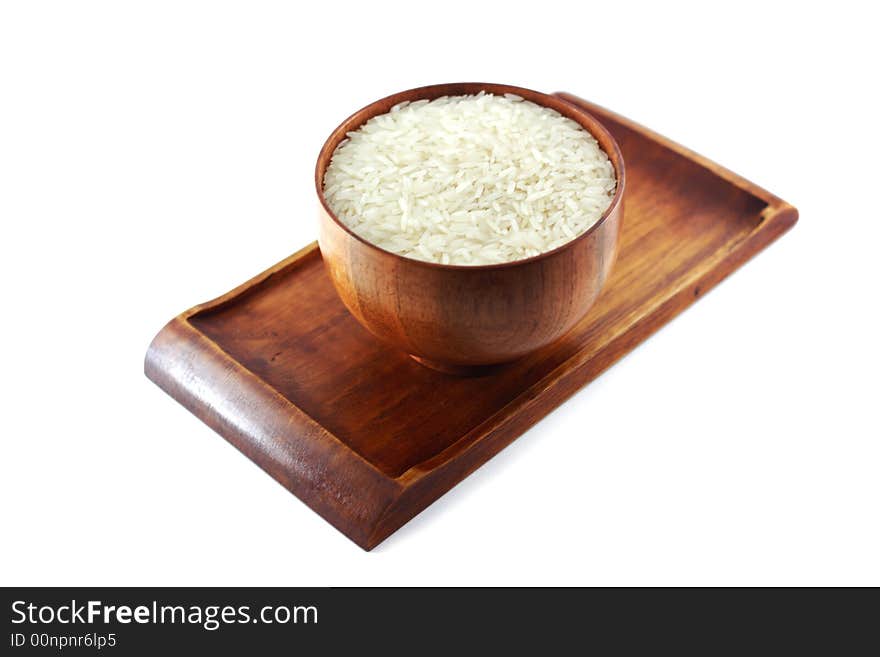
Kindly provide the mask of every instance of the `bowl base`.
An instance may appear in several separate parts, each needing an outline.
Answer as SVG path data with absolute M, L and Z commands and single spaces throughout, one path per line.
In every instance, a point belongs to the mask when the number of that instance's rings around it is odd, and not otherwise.
M 465 377 L 474 377 L 490 375 L 502 369 L 507 364 L 479 365 L 460 365 L 437 362 L 414 355 L 409 354 L 410 357 L 424 367 L 447 374 Z

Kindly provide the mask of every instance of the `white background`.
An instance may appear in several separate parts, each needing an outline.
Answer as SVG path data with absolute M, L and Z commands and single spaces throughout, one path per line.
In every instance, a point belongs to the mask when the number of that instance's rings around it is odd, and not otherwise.
M 29 585 L 694 584 L 880 584 L 880 427 L 878 423 L 878 129 L 876 24 L 857 3 L 791 3 L 711 3 L 461 2 L 436 3 L 6 2 L 0 5 L 0 221 L 2 225 L 2 414 L 0 584 Z M 361 551 L 146 379 L 141 362 L 152 336 L 173 316 L 238 284 L 316 238 L 313 163 L 325 136 L 350 112 L 392 91 L 461 79 L 505 82 L 547 91 L 568 90 L 628 116 L 735 170 L 800 208 L 801 220 L 795 228 L 370 554 Z

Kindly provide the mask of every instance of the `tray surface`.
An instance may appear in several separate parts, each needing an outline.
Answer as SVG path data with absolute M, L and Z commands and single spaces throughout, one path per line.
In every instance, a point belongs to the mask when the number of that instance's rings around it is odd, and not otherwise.
M 596 115 L 616 138 L 626 161 L 628 184 L 619 256 L 609 281 L 589 315 L 562 340 L 491 375 L 464 379 L 429 370 L 372 337 L 345 311 L 326 274 L 315 243 L 221 298 L 183 313 L 160 332 L 147 355 L 146 374 L 366 550 L 370 549 L 588 382 L 795 222 L 797 210 L 762 189 L 623 118 L 567 94 L 561 94 Z

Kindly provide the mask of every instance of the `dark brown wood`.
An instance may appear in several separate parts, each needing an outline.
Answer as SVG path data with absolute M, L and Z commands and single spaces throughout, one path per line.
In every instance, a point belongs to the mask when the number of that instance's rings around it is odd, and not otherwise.
M 559 94 L 565 101 L 581 104 L 607 127 L 619 144 L 627 165 L 626 214 L 617 262 L 603 290 L 587 317 L 557 342 L 483 377 L 461 378 L 424 368 L 397 350 L 374 338 L 346 311 L 327 275 L 319 249 L 313 244 L 217 300 L 193 308 L 171 321 L 158 335 L 147 353 L 145 368 L 148 376 L 361 547 L 371 549 L 539 420 L 795 223 L 798 214 L 792 206 L 735 174 L 630 121 L 567 94 Z
M 461 374 L 486 373 L 486 366 L 509 362 L 552 343 L 581 321 L 596 299 L 613 266 L 623 212 L 625 177 L 623 158 L 614 139 L 602 125 L 581 108 L 558 97 L 519 87 L 484 83 L 454 83 L 411 89 L 377 101 L 350 116 L 333 132 L 319 153 L 315 176 L 316 189 L 320 202 L 319 246 L 331 278 L 346 308 L 373 334 L 434 369 Z M 481 91 L 502 95 L 513 94 L 554 109 L 575 121 L 595 137 L 615 167 L 618 185 L 610 206 L 596 224 L 575 239 L 554 250 L 528 259 L 488 266 L 450 266 L 404 258 L 377 247 L 355 234 L 335 217 L 323 197 L 323 177 L 335 150 L 348 133 L 400 103 L 445 96 L 475 94 Z

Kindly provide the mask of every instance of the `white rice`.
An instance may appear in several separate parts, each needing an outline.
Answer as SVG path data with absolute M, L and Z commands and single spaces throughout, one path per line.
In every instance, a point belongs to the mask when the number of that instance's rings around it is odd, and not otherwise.
M 526 258 L 554 249 L 583 233 L 600 218 L 610 203 L 617 186 L 613 166 L 594 138 L 576 123 L 551 109 L 512 95 L 499 96 L 483 93 L 473 96 L 448 97 L 401 104 L 365 123 L 338 146 L 324 177 L 324 194 L 329 207 L 341 221 L 366 240 L 401 256 L 445 264 L 470 265 L 494 264 Z

